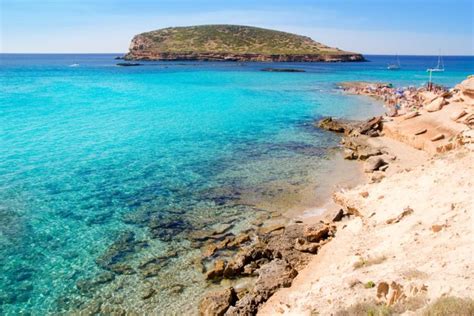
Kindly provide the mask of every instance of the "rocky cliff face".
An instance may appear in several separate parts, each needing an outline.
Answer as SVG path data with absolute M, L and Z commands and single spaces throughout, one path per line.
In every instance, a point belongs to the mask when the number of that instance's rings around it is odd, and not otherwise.
M 326 46 L 303 36 L 275 31 L 241 26 L 214 26 L 202 26 L 204 27 L 170 28 L 136 35 L 131 41 L 129 52 L 124 58 L 128 60 L 168 60 L 172 61 L 183 60 L 226 61 L 286 62 L 340 62 L 365 61 L 364 57 L 360 54 L 348 52 Z

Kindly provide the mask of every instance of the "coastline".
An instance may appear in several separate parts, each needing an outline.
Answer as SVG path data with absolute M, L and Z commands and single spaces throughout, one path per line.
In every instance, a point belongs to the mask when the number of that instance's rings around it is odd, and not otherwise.
M 459 121 L 460 106 L 467 112 L 461 116 L 472 116 L 472 85 L 474 78 L 462 82 L 465 88 L 458 86 L 450 91 L 454 96 L 448 97 L 449 101 L 436 111 L 425 111 L 434 100 L 425 103 L 419 115 L 427 117 L 423 120 L 429 129 L 444 129 L 457 120 L 459 124 L 456 135 L 447 138 L 450 145 L 434 146 L 418 146 L 410 138 L 394 135 L 391 131 L 396 127 L 400 134 L 413 132 L 397 120 L 388 120 L 387 134 L 370 140 L 374 147 L 383 147 L 389 151 L 383 154 L 397 156 L 381 177 L 346 191 L 334 191 L 333 199 L 336 205 L 350 215 L 348 219 L 338 224 L 336 236 L 312 260 L 299 274 L 290 287 L 280 290 L 259 309 L 259 315 L 311 315 L 315 314 L 364 315 L 369 312 L 391 314 L 406 313 L 416 315 L 422 313 L 436 313 L 438 309 L 443 309 L 448 313 L 470 314 L 474 311 L 472 288 L 473 273 L 468 269 L 473 250 L 472 209 L 473 184 L 470 180 L 474 174 L 473 165 L 474 157 L 472 131 L 467 120 Z M 431 254 L 432 248 L 443 249 L 443 253 Z M 435 119 L 428 113 L 440 111 Z M 444 118 L 441 124 L 438 117 L 441 113 Z M 461 167 L 464 174 L 456 174 Z
M 281 129 L 282 133 L 255 143 L 256 136 L 245 143 L 244 151 L 231 154 L 233 146 L 217 147 L 227 153 L 207 170 L 201 163 L 198 175 L 207 177 L 187 195 L 186 190 L 169 191 L 166 197 L 155 184 L 163 181 L 166 174 L 174 176 L 170 188 L 187 188 L 186 178 L 162 168 L 164 155 L 154 137 L 166 127 L 157 123 L 156 107 L 148 107 L 147 91 L 153 92 L 156 81 L 139 82 L 142 72 L 152 73 L 158 80 L 164 67 L 160 66 L 138 69 L 119 69 L 113 60 L 103 67 L 109 56 L 67 56 L 27 57 L 42 65 L 27 75 L 33 76 L 46 70 L 42 66 L 54 65 L 54 83 L 63 82 L 64 74 L 80 71 L 87 75 L 80 89 L 94 88 L 98 74 L 111 74 L 103 78 L 111 88 L 109 93 L 87 99 L 97 110 L 77 118 L 76 112 L 83 105 L 72 99 L 67 109 L 72 115 L 60 118 L 68 128 L 59 128 L 49 116 L 45 116 L 41 125 L 55 131 L 54 138 L 61 146 L 48 147 L 37 141 L 40 135 L 33 130 L 26 139 L 23 133 L 29 130 L 27 125 L 10 124 L 9 132 L 16 141 L 24 141 L 29 146 L 18 146 L 19 153 L 42 152 L 44 159 L 34 162 L 37 166 L 56 171 L 58 176 L 73 172 L 74 178 L 49 178 L 38 173 L 25 173 L 26 158 L 18 160 L 23 180 L 32 183 L 55 183 L 52 187 L 41 186 L 45 191 L 26 209 L 24 217 L 16 216 L 15 200 L 6 199 L 8 214 L 2 221 L 14 229 L 11 236 L 19 241 L 5 252 L 7 282 L 0 292 L 7 314 L 31 310 L 59 312 L 74 311 L 116 313 L 189 310 L 197 314 L 198 297 L 207 291 L 237 285 L 241 296 L 245 281 L 249 288 L 258 277 L 256 270 L 251 277 L 224 279 L 217 282 L 205 282 L 206 273 L 212 269 L 215 262 L 195 260 L 201 258 L 204 244 L 227 242 L 252 228 L 250 240 L 241 244 L 230 243 L 231 249 L 221 249 L 231 258 L 235 250 L 256 241 L 272 239 L 283 232 L 279 225 L 299 224 L 304 233 L 304 225 L 317 224 L 320 220 L 333 221 L 319 215 L 326 210 L 337 212 L 341 208 L 330 198 L 333 191 L 350 191 L 364 176 L 364 164 L 343 159 L 344 150 L 337 146 L 339 135 L 314 129 L 311 118 L 329 115 L 362 119 L 365 114 L 378 115 L 379 103 L 364 96 L 350 97 L 333 89 L 339 81 L 355 79 L 349 67 L 363 67 L 369 74 L 377 65 L 316 65 L 328 69 L 350 70 L 334 77 L 317 76 L 307 64 L 308 76 L 261 73 L 262 64 L 247 64 L 249 72 L 218 72 L 219 80 L 211 81 L 211 88 L 223 78 L 238 81 L 237 88 L 255 86 L 249 99 L 262 98 L 254 104 L 263 110 L 255 111 L 250 101 L 239 102 L 239 109 L 246 106 L 252 120 L 259 113 L 268 118 L 263 127 L 271 126 L 272 131 Z M 137 80 L 143 99 L 139 104 L 143 111 L 111 111 L 116 108 L 108 102 L 116 91 L 122 91 L 125 86 L 112 82 L 115 75 L 131 76 Z M 188 88 L 187 72 L 199 73 L 230 68 L 240 71 L 242 66 L 221 63 L 184 66 L 170 63 L 171 72 L 163 71 L 177 83 L 183 77 Z M 75 142 L 77 135 L 87 139 L 91 131 L 96 137 L 89 140 L 97 147 L 99 141 L 123 152 L 140 150 L 142 158 L 130 160 L 109 150 L 102 150 L 102 161 L 91 155 L 83 156 L 84 142 Z M 9 61 L 10 82 L 5 88 L 9 104 L 16 105 L 14 84 L 23 84 L 14 73 L 24 68 L 22 59 Z M 178 166 L 184 148 L 193 149 L 192 142 L 169 149 Z M 47 91 L 47 95 L 63 101 L 73 88 Z M 100 179 L 105 179 L 107 184 L 121 183 L 131 191 L 117 192 L 101 184 Z M 123 100 L 115 105 L 129 104 L 135 110 L 134 93 L 123 92 Z M 33 231 L 27 226 L 30 214 L 39 220 Z M 58 202 L 79 206 L 77 210 L 62 210 Z M 31 104 L 36 100 L 37 85 L 31 83 Z M 40 244 L 20 243 L 20 238 L 35 238 Z M 15 118 L 21 108 L 13 106 L 7 118 Z M 251 125 L 242 135 L 260 135 Z M 50 157 L 61 161 L 56 169 L 47 163 Z M 89 122 L 83 136 L 78 129 L 85 121 Z M 275 122 L 274 111 L 271 107 L 283 110 Z M 76 201 L 76 192 L 90 196 Z M 52 212 L 34 213 L 43 206 Z M 123 135 L 142 135 L 132 141 Z M 155 103 L 164 99 L 151 94 Z M 205 104 L 220 104 L 215 100 L 206 100 Z M 57 274 L 57 271 L 70 271 L 71 275 Z M 202 235 L 189 235 L 193 231 L 203 231 Z M 392 161 L 385 174 L 390 173 L 394 165 Z M 19 273 L 27 279 L 19 281 L 16 277 Z M 74 62 L 81 65 L 75 68 L 67 67 Z M 195 124 L 192 131 L 207 124 Z M 341 176 L 354 180 L 350 185 Z M 143 124 L 136 124 L 137 118 L 144 119 Z M 7 163 L 13 163 L 12 157 L 5 157 Z M 140 173 L 144 170 L 153 170 L 157 173 Z M 114 165 L 103 165 L 108 158 Z M 264 231 L 272 225 L 278 230 Z M 74 87 L 74 78 L 70 78 L 70 87 Z M 271 99 L 277 104 L 264 105 Z M 330 159 L 324 154 L 329 147 Z M 198 90 L 207 89 L 199 83 Z M 54 200 L 41 199 L 50 195 Z M 303 249 L 312 250 L 309 243 Z M 61 148 L 75 150 L 61 152 Z M 338 165 L 338 159 L 347 167 Z M 213 184 L 209 188 L 200 184 Z M 127 206 L 119 210 L 116 205 Z M 325 169 L 335 169 L 334 174 Z M 336 185 L 339 178 L 343 185 Z M 47 285 L 54 280 L 54 287 Z M 200 79 L 192 82 L 207 82 Z
M 474 193 L 470 182 L 463 181 L 464 177 L 451 177 L 448 193 L 440 181 L 464 164 L 473 165 L 472 138 L 468 123 L 458 122 L 460 133 L 448 138 L 449 146 L 444 145 L 435 152 L 423 147 L 422 151 L 411 143 L 385 132 L 400 122 L 387 117 L 370 119 L 364 123 L 344 122 L 336 130 L 345 134 L 343 141 L 348 159 L 364 160 L 364 170 L 368 177 L 354 188 L 334 190 L 333 199 L 292 219 L 292 223 L 273 226 L 263 226 L 260 237 L 269 239 L 266 243 L 237 254 L 237 259 L 223 265 L 233 265 L 240 260 L 251 263 L 256 249 L 278 252 L 281 248 L 268 248 L 276 241 L 284 245 L 284 251 L 266 257 L 267 262 L 256 270 L 258 277 L 254 287 L 244 293 L 239 293 L 233 287 L 208 294 L 201 302 L 200 315 L 255 313 L 262 315 L 291 314 L 306 315 L 336 313 L 342 315 L 365 314 L 368 310 L 421 311 L 441 297 L 449 296 L 454 300 L 473 299 L 469 296 L 472 274 L 466 270 L 473 247 L 468 241 L 473 232 L 467 227 L 472 215 L 469 209 L 469 197 Z M 456 248 L 451 242 L 446 255 L 432 256 L 424 250 L 436 237 L 431 235 L 450 230 L 449 226 L 455 226 L 465 234 L 454 239 L 465 246 Z M 463 93 L 462 88 L 452 90 L 450 97 L 440 90 L 440 94 L 450 100 L 438 110 L 445 115 L 444 125 L 449 124 L 446 115 L 459 106 L 458 95 Z M 429 203 L 431 192 L 437 192 L 436 199 L 441 206 L 450 205 L 451 214 L 460 211 L 465 219 L 462 223 L 452 219 L 460 215 L 450 214 L 443 224 L 438 218 L 446 211 Z M 444 264 L 448 264 L 458 273 L 454 279 L 458 286 L 455 290 L 444 277 L 430 278 L 426 276 L 442 271 Z M 416 269 L 420 265 L 412 255 L 418 252 L 425 253 L 427 260 L 436 260 L 437 266 L 424 272 Z M 423 178 L 430 190 L 418 192 L 412 181 Z M 391 270 L 402 264 L 414 267 L 387 275 L 387 269 Z M 422 233 L 414 223 L 421 220 L 434 223 L 422 225 L 423 239 L 416 237 Z M 414 234 L 415 244 L 408 240 L 407 232 Z M 431 104 L 432 100 L 420 109 L 421 117 L 430 115 L 423 112 L 424 107 Z M 461 103 L 471 111 L 470 102 L 463 99 Z M 435 120 L 429 128 L 441 128 L 439 122 Z M 473 168 L 466 168 L 467 178 L 474 173 Z M 443 237 L 441 244 L 454 237 L 451 233 L 449 237 Z M 402 247 L 395 253 L 390 249 Z M 449 263 L 439 263 L 440 258 Z M 448 259 L 455 254 L 456 260 Z M 458 202 L 451 200 L 456 195 Z M 474 79 L 464 85 L 469 86 Z

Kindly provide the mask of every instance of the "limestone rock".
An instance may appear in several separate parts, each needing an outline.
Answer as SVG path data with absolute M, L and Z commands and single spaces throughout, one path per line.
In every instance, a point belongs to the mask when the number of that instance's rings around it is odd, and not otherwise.
M 354 159 L 365 160 L 370 157 L 380 155 L 383 153 L 381 148 L 374 147 L 370 145 L 368 141 L 369 137 L 365 135 L 360 135 L 356 136 L 349 136 L 343 138 L 342 143 L 346 149 L 351 151 L 350 157 L 345 157 L 346 159 L 351 158 L 349 159 Z
M 306 238 L 307 241 L 312 242 L 320 242 L 320 241 L 325 239 L 332 235 L 333 231 L 332 227 L 328 225 L 320 223 L 316 224 L 308 225 L 304 228 L 303 236 Z
M 445 99 L 442 97 L 438 97 L 425 106 L 425 109 L 429 112 L 433 112 L 441 110 L 442 108 L 446 103 Z
M 403 218 L 414 213 L 413 209 L 409 207 L 406 207 L 401 214 L 400 213 L 397 217 L 387 220 L 386 222 L 387 224 L 391 224 L 400 222 Z
M 310 243 L 303 239 L 297 239 L 295 242 L 295 249 L 302 252 L 307 252 L 309 253 L 316 254 L 318 250 L 319 246 L 319 244 L 317 243 Z
M 199 305 L 199 316 L 222 316 L 227 310 L 236 300 L 236 295 L 235 291 L 232 287 L 220 291 L 212 292 L 206 295 L 201 301 Z
M 379 117 L 374 117 L 370 119 L 363 123 L 362 124 L 358 130 L 360 134 L 372 136 L 378 136 L 378 132 L 382 130 L 382 116 L 377 116 Z
M 462 118 L 461 123 L 465 124 L 470 127 L 474 127 L 474 113 L 470 113 L 472 114 L 467 114 L 466 116 Z
M 464 110 L 461 110 L 457 112 L 450 116 L 450 119 L 454 121 L 457 121 L 458 120 L 467 114 L 468 113 Z
M 214 266 L 212 270 L 208 271 L 208 272 L 206 275 L 206 279 L 208 279 L 208 280 L 217 278 L 222 277 L 225 269 L 225 261 L 219 259 L 214 262 Z
M 333 222 L 337 222 L 341 221 L 344 216 L 344 213 L 342 209 L 339 209 L 333 213 L 329 214 L 331 215 L 331 221 Z
M 438 141 L 439 140 L 444 139 L 444 134 L 440 133 L 442 134 L 438 134 L 432 138 L 431 139 L 432 142 Z
M 417 130 L 414 132 L 414 135 L 419 135 L 423 134 L 427 132 L 427 129 L 426 128 L 422 128 Z
M 262 266 L 258 271 L 259 275 L 255 285 L 254 291 L 261 295 L 267 300 L 278 288 L 285 287 L 289 287 L 291 284 L 293 279 L 297 276 L 298 272 L 294 269 L 293 269 L 289 263 L 281 259 L 275 259 L 269 263 Z
M 414 112 L 410 112 L 404 115 L 406 116 L 403 117 L 405 121 L 406 120 L 411 119 L 419 115 L 418 111 L 412 111 Z
M 273 224 L 275 225 L 265 226 L 259 229 L 259 233 L 264 234 L 268 234 L 272 232 L 285 229 L 285 225 L 283 224 Z
M 347 127 L 343 125 L 340 121 L 335 120 L 334 121 L 332 117 L 329 117 L 319 121 L 318 126 L 319 127 L 326 130 L 339 133 L 343 133 L 346 132 Z

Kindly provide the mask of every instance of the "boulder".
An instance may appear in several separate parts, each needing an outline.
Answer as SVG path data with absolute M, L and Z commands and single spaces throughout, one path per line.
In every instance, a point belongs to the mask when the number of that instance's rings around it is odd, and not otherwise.
M 267 248 L 267 246 L 262 244 L 257 244 L 250 247 L 241 249 L 234 257 L 225 267 L 223 273 L 223 278 L 234 278 L 240 275 L 244 269 L 246 265 L 253 261 L 257 261 L 262 258 L 271 259 L 273 258 L 272 250 Z
M 225 269 L 225 261 L 219 259 L 214 262 L 214 266 L 206 275 L 206 279 L 210 280 L 222 277 Z
M 458 86 L 461 92 L 463 97 L 466 101 L 469 104 L 473 105 L 474 103 L 474 76 L 471 75 L 465 80 L 461 82 Z
M 425 109 L 429 112 L 433 112 L 441 110 L 442 108 L 446 103 L 445 99 L 442 97 L 438 97 L 425 106 Z
M 344 146 L 346 151 L 349 152 L 350 150 L 350 155 L 345 155 L 345 159 L 354 159 L 365 160 L 370 157 L 380 155 L 383 153 L 381 148 L 374 147 L 370 145 L 368 141 L 369 137 L 365 135 L 360 135 L 356 136 L 348 136 L 343 138 L 342 143 Z
M 366 173 L 370 173 L 380 169 L 379 168 L 387 164 L 380 156 L 372 156 L 367 159 L 364 166 L 364 170 Z
M 236 295 L 235 291 L 232 287 L 226 289 L 209 293 L 202 299 L 199 305 L 199 316 L 221 316 L 225 314 L 229 307 L 235 303 L 236 299 Z
M 291 286 L 292 280 L 296 277 L 298 273 L 289 263 L 284 260 L 280 259 L 275 259 L 270 262 L 262 266 L 258 271 L 259 276 L 257 280 L 253 291 L 262 296 L 265 300 L 269 298 L 276 290 L 283 287 L 287 287 Z
M 372 136 L 378 136 L 378 132 L 383 129 L 382 128 L 382 116 L 377 116 L 379 117 L 374 117 L 361 124 L 360 128 L 358 130 L 360 134 L 362 134 Z
M 425 105 L 429 104 L 430 103 L 439 96 L 433 92 L 429 91 L 425 91 L 420 93 L 420 97 L 421 97 Z
M 305 226 L 303 233 L 303 235 L 306 239 L 307 241 L 312 242 L 319 242 L 333 235 L 334 229 L 330 226 L 325 224 L 319 223 L 316 224 L 313 224 Z
M 346 131 L 346 127 L 339 121 L 335 120 L 334 121 L 332 117 L 328 117 L 320 121 L 319 120 L 318 127 L 329 131 L 340 133 L 344 133 Z

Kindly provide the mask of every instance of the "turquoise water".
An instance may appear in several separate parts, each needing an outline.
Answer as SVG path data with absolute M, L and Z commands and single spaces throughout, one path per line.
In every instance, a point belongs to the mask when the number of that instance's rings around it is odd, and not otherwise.
M 260 72 L 269 64 L 251 63 L 149 63 L 140 67 L 116 67 L 112 55 L 0 55 L 0 306 L 0 314 L 15 315 L 21 312 L 38 315 L 81 309 L 96 300 L 132 311 L 181 312 L 196 302 L 205 285 L 202 275 L 192 264 L 199 251 L 188 237 L 193 231 L 214 227 L 224 220 L 232 220 L 234 234 L 244 229 L 255 214 L 266 211 L 247 201 L 257 198 L 273 200 L 290 184 L 295 190 L 318 182 L 317 171 L 323 167 L 329 150 L 338 144 L 337 136 L 312 128 L 312 121 L 327 115 L 351 118 L 361 118 L 381 113 L 380 104 L 368 99 L 343 95 L 334 88 L 339 81 L 362 80 L 390 81 L 398 85 L 422 85 L 428 80 L 425 69 L 436 62 L 436 57 L 401 57 L 402 71 L 386 71 L 385 67 L 394 57 L 369 55 L 371 62 L 351 64 L 285 64 L 281 67 L 305 68 L 307 73 L 276 73 Z M 446 72 L 434 75 L 435 82 L 451 86 L 474 72 L 474 57 L 446 57 L 445 62 Z M 146 258 L 165 257 L 156 275 L 144 276 L 140 266 Z M 142 300 L 139 293 L 144 285 L 156 287 L 158 294 L 150 301 Z M 99 276 L 108 279 L 85 288 L 80 286 L 84 280 L 95 280 Z M 114 264 L 126 266 L 126 272 L 110 267 Z

